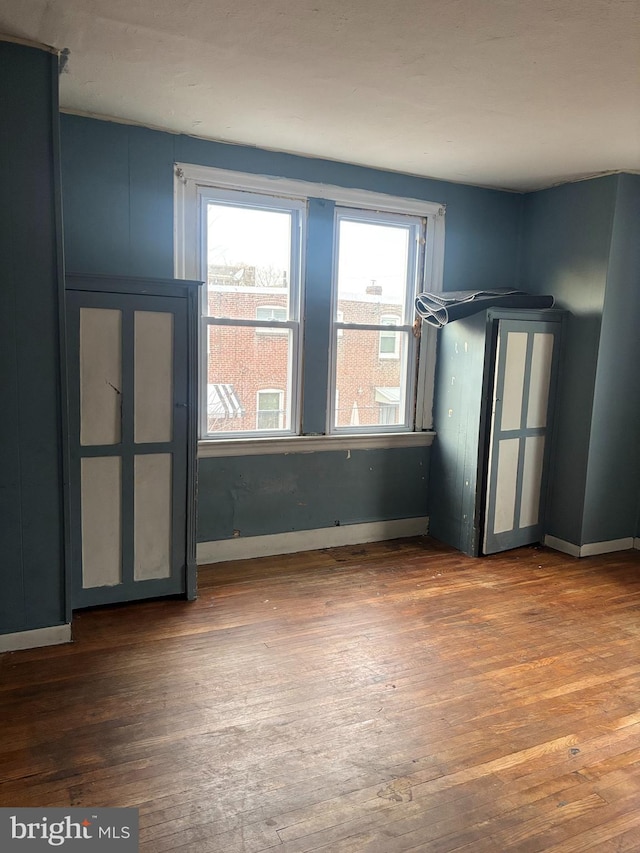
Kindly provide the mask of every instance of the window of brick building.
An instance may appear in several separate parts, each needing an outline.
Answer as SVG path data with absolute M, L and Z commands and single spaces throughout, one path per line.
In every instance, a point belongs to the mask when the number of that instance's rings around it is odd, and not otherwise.
M 389 328 L 386 328 L 380 331 L 379 342 L 379 352 L 378 354 L 380 358 L 395 359 L 399 357 L 400 353 L 400 340 L 394 331 Z M 381 321 L 385 326 L 390 327 L 396 326 L 401 322 L 401 318 L 387 315 L 381 317 Z
M 287 308 L 279 306 L 258 306 L 256 309 L 256 319 L 266 321 L 275 321 L 279 323 L 284 323 L 287 319 Z M 286 328 L 281 328 L 272 326 L 268 327 L 258 326 L 255 331 L 260 334 L 287 334 Z
M 401 398 L 401 389 L 398 387 L 378 387 L 375 391 L 375 398 L 378 408 L 378 423 L 382 425 L 392 425 L 398 422 Z
M 283 429 L 285 420 L 284 401 L 284 394 L 282 390 L 268 389 L 257 391 L 257 429 L 274 431 Z

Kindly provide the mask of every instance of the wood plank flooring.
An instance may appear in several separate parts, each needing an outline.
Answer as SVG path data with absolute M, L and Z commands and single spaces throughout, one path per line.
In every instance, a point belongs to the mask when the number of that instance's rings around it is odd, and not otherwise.
M 425 538 L 223 564 L 201 570 L 198 602 L 159 601 L 82 612 L 74 619 L 74 645 L 0 655 L 0 806 L 138 806 L 143 853 L 306 853 L 403 853 L 407 851 L 478 853 L 567 853 L 640 851 L 640 552 L 631 552 L 577 560 L 543 548 L 526 548 L 475 561 Z

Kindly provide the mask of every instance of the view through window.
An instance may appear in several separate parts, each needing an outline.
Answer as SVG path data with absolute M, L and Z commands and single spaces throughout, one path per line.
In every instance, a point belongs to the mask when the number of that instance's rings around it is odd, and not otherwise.
M 416 292 L 422 245 L 423 221 L 418 217 L 383 215 L 370 212 L 338 209 L 336 216 L 337 261 L 334 288 L 334 313 L 336 333 L 333 338 L 334 414 L 333 425 L 335 429 L 408 427 L 411 423 L 415 372 L 416 347 L 412 332 L 413 303 Z M 354 425 L 354 412 L 358 421 Z
M 423 332 L 421 340 L 413 334 L 415 293 L 440 288 L 444 242 L 444 210 L 439 204 L 361 190 L 176 163 L 176 276 L 202 280 L 200 438 L 262 438 L 304 435 L 387 433 L 409 432 L 429 426 L 436 338 Z
M 205 199 L 204 203 L 206 272 L 207 380 L 207 433 L 291 432 L 294 416 L 298 324 L 297 320 L 299 284 L 299 210 L 275 206 L 276 200 L 251 196 L 239 203 L 232 198 Z

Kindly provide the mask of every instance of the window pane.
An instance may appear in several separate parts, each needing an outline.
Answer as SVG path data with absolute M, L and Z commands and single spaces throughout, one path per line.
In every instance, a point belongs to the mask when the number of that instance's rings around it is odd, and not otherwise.
M 275 430 L 283 428 L 284 416 L 283 404 L 284 394 L 279 391 L 258 391 L 257 419 L 257 429 L 264 430 Z
M 381 358 L 399 358 L 399 339 L 395 332 L 388 330 L 384 330 L 380 332 L 379 345 L 379 354 Z M 381 321 L 384 325 L 395 326 L 399 324 L 401 318 L 390 316 L 382 316 Z
M 338 294 L 337 310 L 343 313 L 345 323 L 381 324 L 385 315 L 391 314 L 399 316 L 397 322 L 403 321 L 408 270 L 408 257 L 411 231 L 409 227 L 346 220 L 340 219 L 339 226 Z
M 254 319 L 258 306 L 268 305 L 285 309 L 287 320 L 289 307 L 289 284 L 290 280 L 292 216 L 291 212 L 227 205 L 208 201 L 206 208 L 208 307 L 209 315 L 230 318 Z
M 380 331 L 345 329 L 337 344 L 336 373 L 336 385 L 338 404 L 336 408 L 334 426 L 345 428 L 357 426 L 401 425 L 404 421 L 405 404 L 406 358 L 409 336 L 408 332 L 394 332 L 398 343 L 398 359 L 380 359 L 379 354 Z
M 291 372 L 292 334 L 290 330 L 266 329 L 274 334 L 257 335 L 255 327 L 219 326 L 208 326 L 207 397 L 207 431 L 211 433 L 253 431 L 260 429 L 289 430 L 291 422 Z M 272 413 L 258 424 L 258 408 Z M 259 407 L 259 393 L 268 389 L 268 394 L 261 393 Z
M 380 335 L 380 354 L 394 354 L 396 351 L 396 337 L 395 333 L 381 332 Z
M 283 307 L 271 306 L 258 306 L 256 310 L 256 319 L 267 321 L 271 320 L 284 321 L 288 319 L 287 314 L 287 309 Z M 256 327 L 256 334 L 288 334 L 287 329 L 267 327 Z

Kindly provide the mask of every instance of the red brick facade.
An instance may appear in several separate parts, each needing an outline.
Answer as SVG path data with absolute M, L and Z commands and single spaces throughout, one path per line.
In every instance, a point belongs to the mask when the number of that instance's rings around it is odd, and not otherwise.
M 290 403 L 287 395 L 291 336 L 288 330 L 210 325 L 208 346 L 209 432 L 250 431 L 258 429 L 290 429 L 285 417 Z M 342 329 L 337 332 L 337 426 L 373 426 L 394 424 L 402 420 L 403 414 L 399 391 L 403 384 L 407 335 L 403 333 Z M 229 285 L 230 275 L 210 275 L 210 284 L 219 289 L 209 289 L 209 316 L 251 320 L 258 318 L 285 318 L 289 291 L 284 287 L 256 287 L 252 278 L 245 273 L 241 286 Z M 402 306 L 384 302 L 381 294 L 339 299 L 339 320 L 346 323 L 389 324 L 402 322 Z M 220 396 L 231 394 L 232 402 L 221 403 Z M 281 402 L 282 414 L 272 411 Z M 275 394 L 276 390 L 282 392 L 280 402 Z M 258 412 L 258 400 L 265 411 Z M 223 385 L 216 390 L 210 387 Z

